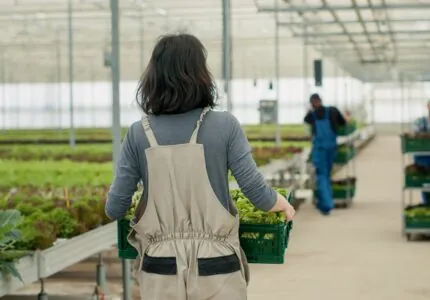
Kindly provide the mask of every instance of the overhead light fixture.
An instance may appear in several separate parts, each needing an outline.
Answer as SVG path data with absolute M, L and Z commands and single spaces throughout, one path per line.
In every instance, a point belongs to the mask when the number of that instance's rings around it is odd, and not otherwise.
M 165 16 L 167 15 L 167 11 L 165 9 L 161 8 L 156 8 L 155 10 L 157 14 L 162 15 L 160 16 Z

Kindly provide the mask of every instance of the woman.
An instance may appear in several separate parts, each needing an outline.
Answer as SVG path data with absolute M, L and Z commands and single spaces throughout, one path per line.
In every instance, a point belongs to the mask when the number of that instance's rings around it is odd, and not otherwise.
M 246 287 L 249 276 L 246 259 L 240 248 L 238 233 L 239 224 L 236 209 L 231 203 L 229 192 L 228 169 L 234 175 L 241 189 L 256 207 L 268 211 L 283 211 L 289 221 L 293 218 L 295 211 L 283 197 L 267 186 L 252 157 L 250 146 L 238 122 L 230 113 L 212 111 L 216 101 L 216 91 L 215 82 L 206 65 L 206 50 L 199 40 L 192 35 L 180 34 L 161 37 L 154 49 L 149 64 L 139 83 L 137 101 L 146 115 L 141 122 L 134 123 L 130 128 L 123 143 L 121 154 L 117 165 L 116 176 L 109 192 L 106 213 L 111 219 L 118 219 L 124 216 L 129 207 L 138 182 L 143 181 L 144 193 L 137 209 L 129 241 L 138 250 L 140 259 L 138 280 L 142 299 L 160 300 L 181 299 L 246 300 Z

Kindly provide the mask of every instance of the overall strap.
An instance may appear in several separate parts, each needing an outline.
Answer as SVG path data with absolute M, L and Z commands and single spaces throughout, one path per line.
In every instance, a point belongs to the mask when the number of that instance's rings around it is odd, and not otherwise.
M 158 146 L 158 144 L 152 129 L 150 125 L 148 116 L 146 114 L 144 117 L 143 115 L 141 122 L 145 133 L 147 138 L 150 145 L 150 147 L 154 147 Z
M 329 117 L 330 112 L 329 107 L 324 107 L 324 118 L 326 119 L 330 119 L 330 115 Z
M 201 124 L 205 115 L 210 111 L 210 107 L 205 107 L 202 112 L 200 116 L 195 129 L 190 139 L 190 144 L 196 144 L 197 142 L 198 131 L 199 131 Z

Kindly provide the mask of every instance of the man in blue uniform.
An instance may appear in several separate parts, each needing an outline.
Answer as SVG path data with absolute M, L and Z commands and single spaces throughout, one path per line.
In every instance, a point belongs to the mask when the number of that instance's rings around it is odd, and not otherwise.
M 427 104 L 427 109 L 428 111 L 427 116 L 424 116 L 416 120 L 413 125 L 413 131 L 416 133 L 429 133 L 430 135 L 430 100 Z M 430 167 L 430 156 L 428 155 L 415 155 L 414 158 L 414 163 L 421 166 Z M 430 204 L 430 192 L 423 192 L 422 195 L 423 203 L 428 204 Z M 430 152 L 430 148 L 428 151 Z
M 310 100 L 312 110 L 308 112 L 303 121 L 312 127 L 312 148 L 311 159 L 316 171 L 316 187 L 318 192 L 317 197 L 317 207 L 323 215 L 328 215 L 334 206 L 332 197 L 331 180 L 331 175 L 333 164 L 336 154 L 337 147 L 336 132 L 338 127 L 346 125 L 346 121 L 340 112 L 336 107 L 329 107 L 323 106 L 321 98 L 318 94 L 312 94 Z

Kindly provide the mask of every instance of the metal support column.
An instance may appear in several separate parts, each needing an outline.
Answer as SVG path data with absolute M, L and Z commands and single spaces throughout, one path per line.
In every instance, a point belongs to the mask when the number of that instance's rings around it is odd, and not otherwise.
M 303 74 L 304 80 L 304 97 L 306 100 L 306 108 L 308 108 L 309 101 L 308 100 L 310 95 L 309 94 L 309 83 L 308 66 L 308 40 L 307 36 L 308 26 L 305 19 L 303 19 L 304 24 L 303 25 L 303 29 L 306 35 L 304 39 L 303 48 L 303 66 L 304 70 Z
M 374 126 L 375 126 L 375 89 L 374 85 L 372 85 L 371 92 L 371 125 Z
M 279 115 L 280 117 L 280 110 L 279 112 L 280 104 L 279 106 L 280 100 L 280 56 L 279 33 L 279 13 L 277 10 L 275 13 L 275 60 L 276 94 L 276 126 L 275 141 L 277 149 L 281 146 L 281 135 L 280 120 Z M 276 9 L 278 8 L 278 0 L 274 0 Z
M 222 31 L 223 41 L 222 72 L 224 84 L 224 91 L 226 96 L 227 104 L 227 110 L 231 113 L 233 109 L 231 93 L 232 61 L 231 54 L 232 56 L 231 33 L 231 0 L 222 0 L 222 8 L 223 14 L 222 18 L 223 24 L 223 33 Z
M 144 65 L 144 35 L 143 16 L 143 7 L 140 7 L 139 29 L 139 37 L 140 55 L 140 70 L 142 74 L 145 68 Z
M 57 93 L 57 102 L 58 126 L 58 130 L 61 130 L 62 124 L 62 106 L 61 108 L 62 102 L 62 88 L 61 67 L 61 51 L 60 36 L 60 32 L 58 29 L 56 32 L 56 43 L 55 47 L 56 51 L 56 71 Z
M 338 75 L 338 70 L 339 68 L 335 62 L 334 64 L 334 92 L 335 90 L 334 99 L 334 104 L 337 108 L 339 105 L 339 92 L 338 94 L 339 89 L 338 82 L 339 84 Z
M 97 127 L 97 117 L 96 115 L 97 111 L 95 103 L 95 88 L 94 86 L 96 78 L 95 69 L 94 71 L 95 66 L 93 65 L 91 65 L 91 107 L 90 105 L 91 113 L 91 121 L 92 127 Z
M 5 49 L 2 48 L 0 51 L 1 51 L 1 71 L 0 69 L 1 74 L 2 94 L 2 118 L 1 116 L 2 122 L 2 129 L 5 130 L 6 130 L 6 84 L 5 65 L 6 64 L 5 57 Z
M 114 167 L 118 160 L 120 152 L 121 144 L 120 106 L 120 55 L 119 26 L 119 0 L 110 0 L 111 16 L 111 46 L 112 50 L 111 57 L 112 87 L 112 123 L 113 145 L 113 157 Z M 131 274 L 130 261 L 123 259 L 122 262 L 123 284 L 123 300 L 131 300 Z M 113 171 L 116 172 L 115 166 Z
M 70 118 L 69 139 L 69 143 L 71 147 L 75 146 L 74 120 L 74 102 L 73 83 L 74 79 L 73 64 L 73 42 L 72 19 L 72 0 L 68 0 L 68 30 L 69 64 L 69 104 L 70 102 L 69 110 Z
M 106 273 L 103 259 L 103 255 L 104 254 L 100 253 L 98 255 L 98 263 L 96 269 L 96 274 L 97 278 L 96 279 L 97 285 L 96 289 L 98 293 L 98 295 L 105 295 L 106 293 Z

